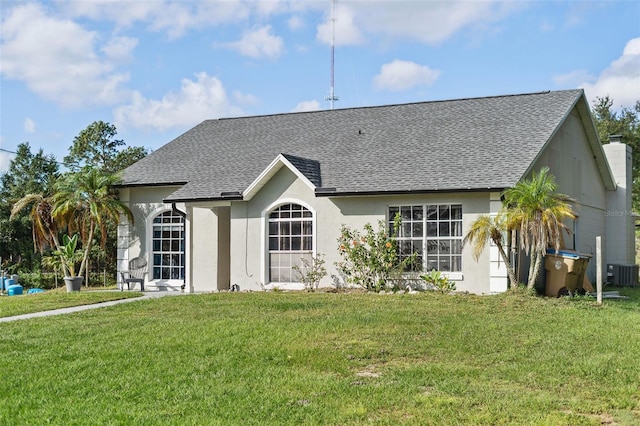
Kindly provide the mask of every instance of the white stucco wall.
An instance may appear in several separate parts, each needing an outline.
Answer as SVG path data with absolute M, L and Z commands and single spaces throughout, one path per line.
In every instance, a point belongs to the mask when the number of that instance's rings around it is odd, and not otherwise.
M 566 194 L 576 201 L 574 208 L 578 217 L 575 224 L 571 221 L 565 224 L 571 229 L 575 228 L 575 236 L 568 237 L 565 233 L 566 248 L 582 253 L 595 256 L 595 246 L 596 236 L 602 236 L 606 242 L 605 216 L 607 208 L 607 190 L 600 175 L 594 158 L 595 154 L 589 145 L 587 137 L 579 117 L 574 109 L 538 159 L 533 168 L 537 172 L 544 166 L 548 166 L 558 185 L 558 192 Z M 595 257 L 591 258 L 586 272 L 591 282 L 595 283 L 596 266 Z M 541 278 L 545 277 L 542 271 Z
M 133 214 L 135 221 L 131 224 L 121 224 L 118 229 L 118 271 L 127 269 L 128 260 L 137 257 L 142 257 L 147 259 L 149 272 L 146 278 L 145 287 L 153 287 L 160 285 L 168 289 L 179 290 L 183 280 L 166 280 L 161 282 L 152 280 L 151 270 L 153 261 L 151 254 L 151 232 L 153 218 L 166 211 L 170 211 L 172 206 L 161 201 L 175 190 L 175 187 L 141 187 L 139 188 L 128 188 L 120 190 L 120 199 L 129 207 Z M 184 212 L 185 208 L 184 204 L 178 204 L 177 207 Z
M 315 225 L 314 254 L 323 253 L 325 257 L 328 274 L 321 283 L 324 287 L 332 284 L 331 275 L 336 275 L 335 263 L 340 260 L 337 241 L 342 223 L 356 229 L 362 229 L 367 222 L 377 227 L 378 220 L 386 221 L 388 205 L 449 204 L 463 204 L 463 235 L 477 215 L 489 212 L 489 193 L 464 194 L 460 193 L 400 196 L 352 197 L 316 197 L 312 189 L 301 181 L 288 169 L 282 168 L 260 191 L 250 202 L 233 202 L 231 207 L 230 276 L 230 284 L 238 284 L 241 290 L 261 290 L 265 285 L 269 287 L 266 238 L 266 217 L 269 211 L 281 204 L 290 202 L 302 204 L 314 212 Z M 457 276 L 456 286 L 458 290 L 476 293 L 489 293 L 489 254 L 488 250 L 477 262 L 472 258 L 470 248 L 464 248 L 462 262 L 463 272 Z
M 617 191 L 609 191 L 607 210 L 605 214 L 607 230 L 607 239 L 605 243 L 607 248 L 607 264 L 613 264 L 630 265 L 635 263 L 635 215 L 632 209 L 632 147 L 619 142 L 614 142 L 603 146 L 617 184 Z

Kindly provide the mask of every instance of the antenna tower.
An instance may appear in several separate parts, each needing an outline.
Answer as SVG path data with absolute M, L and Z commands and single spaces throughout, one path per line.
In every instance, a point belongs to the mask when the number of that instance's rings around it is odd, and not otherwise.
M 340 99 L 335 95 L 334 90 L 334 67 L 335 35 L 335 0 L 331 0 L 331 20 L 332 28 L 331 51 L 331 77 L 330 94 L 324 98 L 325 100 L 330 101 L 330 109 L 334 109 L 334 102 Z

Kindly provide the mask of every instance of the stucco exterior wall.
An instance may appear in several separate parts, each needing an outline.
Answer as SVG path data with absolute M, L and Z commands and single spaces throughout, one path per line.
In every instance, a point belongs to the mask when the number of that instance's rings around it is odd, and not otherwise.
M 316 197 L 312 189 L 299 179 L 288 169 L 282 168 L 260 191 L 253 199 L 247 202 L 233 202 L 231 207 L 230 252 L 230 283 L 239 285 L 241 290 L 258 290 L 269 288 L 266 237 L 266 219 L 270 211 L 282 204 L 291 202 L 302 204 L 314 213 L 314 254 L 323 253 L 325 257 L 328 274 L 320 284 L 327 287 L 332 284 L 332 275 L 337 275 L 334 263 L 340 260 L 337 241 L 342 223 L 356 229 L 362 229 L 366 223 L 372 223 L 376 228 L 379 220 L 387 221 L 388 205 L 447 204 L 463 204 L 463 236 L 471 223 L 478 215 L 489 211 L 489 193 L 464 194 L 460 193 L 399 196 L 355 197 Z M 457 290 L 479 293 L 489 293 L 489 253 L 487 249 L 477 262 L 472 258 L 470 248 L 463 249 L 462 274 L 455 274 Z
M 120 190 L 120 198 L 131 210 L 135 221 L 131 224 L 121 223 L 118 228 L 118 270 L 127 270 L 128 260 L 137 257 L 142 257 L 146 259 L 149 265 L 149 273 L 147 274 L 145 286 L 152 286 L 160 284 L 175 289 L 179 289 L 183 282 L 182 280 L 172 280 L 160 283 L 151 281 L 151 268 L 153 260 L 151 256 L 151 232 L 153 219 L 159 214 L 171 210 L 171 205 L 161 202 L 164 198 L 173 192 L 176 188 L 168 187 L 142 187 L 138 188 L 128 188 Z M 178 207 L 181 211 L 185 211 L 185 206 L 179 203 Z
M 595 282 L 596 267 L 595 256 L 595 246 L 596 236 L 602 236 L 606 242 L 605 214 L 607 207 L 607 192 L 597 167 L 593 151 L 590 146 L 580 118 L 574 109 L 560 128 L 536 162 L 531 170 L 538 171 L 544 166 L 549 167 L 550 173 L 554 176 L 558 185 L 558 192 L 568 195 L 576 201 L 574 208 L 578 216 L 576 222 L 569 221 L 565 224 L 576 233 L 572 237 L 565 236 L 565 247 L 579 252 L 593 256 L 587 270 L 587 275 L 591 281 Z M 544 277 L 544 270 L 540 276 Z

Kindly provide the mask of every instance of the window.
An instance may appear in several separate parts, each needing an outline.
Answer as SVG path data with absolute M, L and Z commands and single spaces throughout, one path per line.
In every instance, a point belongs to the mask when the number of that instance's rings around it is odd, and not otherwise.
M 152 275 L 154 280 L 165 279 L 184 279 L 184 218 L 178 214 L 171 211 L 167 211 L 159 215 L 153 220 L 152 237 L 153 268 Z
M 291 267 L 302 264 L 302 258 L 306 258 L 311 262 L 313 246 L 313 219 L 311 211 L 298 204 L 285 204 L 270 212 L 268 223 L 269 269 L 269 282 L 299 282 L 297 274 Z
M 430 270 L 435 269 L 445 272 L 461 272 L 462 234 L 462 206 L 458 204 L 431 204 L 429 205 L 405 206 L 389 206 L 388 228 L 393 229 L 395 215 L 400 213 L 401 223 L 397 236 L 400 258 L 404 259 L 416 253 L 416 261 L 411 270 Z

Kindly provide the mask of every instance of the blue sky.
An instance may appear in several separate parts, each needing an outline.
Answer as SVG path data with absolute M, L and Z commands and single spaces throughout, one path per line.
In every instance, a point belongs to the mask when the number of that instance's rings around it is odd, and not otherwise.
M 0 149 L 14 151 L 22 141 L 62 160 L 77 134 L 97 119 L 117 125 L 118 137 L 128 145 L 156 149 L 203 120 L 224 117 L 270 114 L 329 108 L 331 29 L 335 28 L 335 108 L 342 108 L 580 88 L 584 88 L 589 101 L 609 94 L 616 108 L 633 106 L 640 97 L 640 1 L 463 1 L 339 0 L 335 2 L 335 27 L 331 26 L 331 1 L 151 1 L 14 1 L 0 0 Z M 0 151 L 0 171 L 6 171 L 12 154 Z

